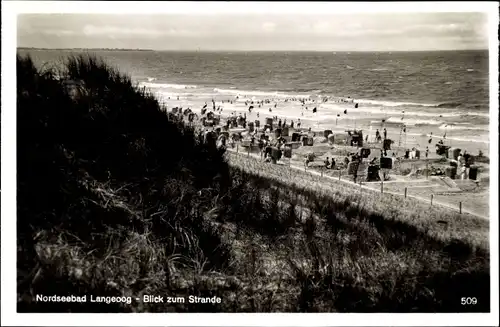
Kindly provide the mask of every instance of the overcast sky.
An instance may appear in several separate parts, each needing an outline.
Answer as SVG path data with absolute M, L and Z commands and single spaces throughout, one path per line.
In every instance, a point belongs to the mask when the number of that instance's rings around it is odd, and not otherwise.
M 44 14 L 24 14 L 18 16 L 18 29 L 17 39 L 19 47 L 70 48 L 142 48 L 158 50 L 255 50 L 290 51 L 294 50 L 335 51 L 402 51 L 425 50 L 488 49 L 487 16 L 481 13 L 393 13 L 385 14 L 292 15 L 232 14 L 210 15 L 189 15 L 185 14 L 167 15 Z

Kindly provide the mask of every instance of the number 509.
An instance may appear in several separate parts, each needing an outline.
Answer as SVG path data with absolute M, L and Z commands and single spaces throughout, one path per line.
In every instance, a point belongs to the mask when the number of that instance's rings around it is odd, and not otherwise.
M 477 298 L 473 297 L 462 297 L 461 300 L 461 304 L 464 305 L 473 305 L 477 304 Z

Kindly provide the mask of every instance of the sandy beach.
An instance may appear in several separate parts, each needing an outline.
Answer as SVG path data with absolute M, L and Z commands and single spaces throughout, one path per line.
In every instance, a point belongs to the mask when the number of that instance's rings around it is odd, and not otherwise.
M 387 137 L 400 147 L 410 149 L 414 147 L 423 152 L 429 147 L 430 152 L 435 153 L 435 144 L 441 140 L 447 146 L 456 147 L 476 155 L 481 151 L 486 156 L 489 152 L 489 141 L 487 127 L 488 117 L 478 116 L 476 122 L 484 127 L 455 122 L 459 120 L 459 116 L 455 117 L 449 114 L 446 118 L 448 122 L 442 122 L 443 117 L 423 112 L 425 119 L 417 119 L 402 110 L 397 114 L 396 106 L 382 110 L 371 110 L 357 99 L 341 98 L 336 99 L 331 98 L 324 102 L 319 98 L 312 99 L 306 96 L 293 98 L 231 95 L 214 97 L 201 96 L 196 94 L 162 93 L 157 93 L 168 108 L 180 107 L 184 109 L 189 108 L 199 115 L 202 107 L 206 104 L 208 109 L 213 109 L 213 98 L 216 109 L 215 113 L 224 118 L 231 116 L 246 115 L 248 121 L 260 120 L 262 127 L 266 118 L 278 117 L 289 126 L 293 120 L 295 128 L 300 120 L 302 128 L 308 128 L 317 133 L 321 133 L 325 130 L 331 130 L 335 133 L 354 129 L 363 131 L 364 137 L 368 136 L 368 142 L 374 142 L 376 129 L 382 134 L 384 127 L 387 131 Z M 316 113 L 312 113 L 314 108 L 318 108 Z M 253 106 L 252 111 L 248 110 L 249 106 Z M 306 102 L 302 106 L 301 98 Z M 216 111 L 219 107 L 223 111 Z M 258 105 L 263 100 L 264 104 Z M 358 108 L 354 107 L 358 102 Z

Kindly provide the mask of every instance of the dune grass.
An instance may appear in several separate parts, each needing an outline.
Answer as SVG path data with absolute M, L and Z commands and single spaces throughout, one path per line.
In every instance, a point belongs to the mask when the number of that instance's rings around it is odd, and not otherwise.
M 419 210 L 411 200 L 403 202 L 390 197 L 383 198 L 320 182 L 305 174 L 291 175 L 277 165 L 265 165 L 234 154 L 228 160 L 224 152 L 204 142 L 195 131 L 165 112 L 153 95 L 135 86 L 130 79 L 93 56 L 68 57 L 64 70 L 56 72 L 37 68 L 29 57 L 17 57 L 18 158 L 17 223 L 18 260 L 18 312 L 436 312 L 489 311 L 489 251 L 486 246 L 487 226 L 464 215 L 460 217 L 434 209 Z M 130 296 L 134 298 L 146 294 L 162 294 L 180 297 L 193 296 L 221 296 L 221 304 L 179 303 L 151 304 L 133 300 L 131 304 L 47 303 L 33 301 L 36 294 L 55 295 Z M 478 305 L 465 307 L 460 304 L 460 297 L 477 297 Z M 79 86 L 68 91 L 66 80 L 80 81 Z M 437 218 L 448 220 L 447 228 L 435 223 Z

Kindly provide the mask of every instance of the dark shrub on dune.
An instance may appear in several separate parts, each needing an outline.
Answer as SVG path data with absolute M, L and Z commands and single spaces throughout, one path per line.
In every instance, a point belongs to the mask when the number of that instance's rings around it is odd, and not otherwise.
M 109 231 L 122 229 L 142 233 L 150 233 L 172 248 L 165 250 L 188 255 L 201 250 L 212 265 L 224 262 L 228 254 L 216 233 L 201 217 L 206 204 L 198 191 L 206 188 L 210 192 L 217 192 L 229 186 L 229 170 L 222 151 L 199 142 L 192 129 L 176 121 L 171 121 L 152 94 L 133 85 L 131 79 L 94 57 L 82 55 L 68 58 L 62 71 L 51 69 L 42 70 L 37 68 L 30 57 L 17 57 L 17 108 L 18 230 L 20 295 L 27 293 L 30 285 L 32 292 L 56 283 L 57 273 L 42 261 L 38 245 L 44 241 L 51 243 L 64 231 L 73 236 L 63 239 L 65 243 L 79 242 L 82 248 L 105 253 L 109 248 Z M 117 237 L 119 242 L 126 239 L 126 233 Z M 52 288 L 52 293 L 64 289 Z

